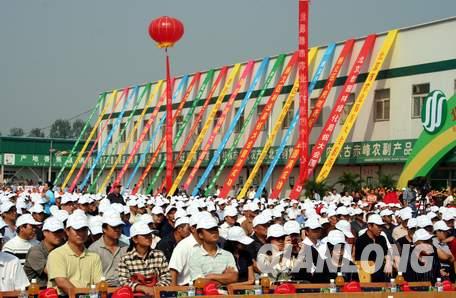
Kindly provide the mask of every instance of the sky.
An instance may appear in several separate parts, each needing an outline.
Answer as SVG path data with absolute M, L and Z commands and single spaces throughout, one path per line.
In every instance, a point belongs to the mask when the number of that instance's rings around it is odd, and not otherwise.
M 95 107 L 99 92 L 164 78 L 164 61 L 163 54 L 149 37 L 147 31 L 150 21 L 159 16 L 168 15 L 180 19 L 185 25 L 185 35 L 171 51 L 172 59 L 172 74 L 177 75 L 207 70 L 211 68 L 291 51 L 297 48 L 297 0 L 114 0 L 0 0 L 0 133 L 7 135 L 11 127 L 21 127 L 27 132 L 33 128 L 47 128 L 57 119 L 70 119 Z M 323 45 L 331 42 L 418 24 L 453 16 L 456 11 L 456 0 L 312 0 L 310 8 L 310 45 Z M 86 113 L 79 117 L 85 119 L 90 114 Z

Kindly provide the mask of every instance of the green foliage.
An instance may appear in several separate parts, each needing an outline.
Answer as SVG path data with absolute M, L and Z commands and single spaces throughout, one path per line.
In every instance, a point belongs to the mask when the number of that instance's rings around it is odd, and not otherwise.
M 24 136 L 25 134 L 24 130 L 21 128 L 17 128 L 17 127 L 15 128 L 11 128 L 9 132 L 9 136 Z
M 326 183 L 325 181 L 319 182 L 318 182 L 314 180 L 308 180 L 304 186 L 305 192 L 306 197 L 313 198 L 312 196 L 312 192 L 318 193 L 322 198 L 324 196 L 326 192 L 330 190 L 330 188 Z
M 53 138 L 64 138 L 62 139 L 72 138 L 72 130 L 70 122 L 67 120 L 62 119 L 58 119 L 51 125 L 50 132 L 50 137 Z
M 355 174 L 348 172 L 344 172 L 338 179 L 336 183 L 337 184 L 341 184 L 343 187 L 343 191 L 349 191 L 347 192 L 357 191 L 361 189 L 363 180 L 361 179 L 359 174 Z
M 397 180 L 393 178 L 395 177 L 390 175 L 385 175 L 380 172 L 378 174 L 378 183 L 380 187 L 392 188 L 396 186 Z
M 42 129 L 37 128 L 35 128 L 31 130 L 28 135 L 29 137 L 33 137 L 44 138 L 45 136 L 45 134 L 40 130 Z

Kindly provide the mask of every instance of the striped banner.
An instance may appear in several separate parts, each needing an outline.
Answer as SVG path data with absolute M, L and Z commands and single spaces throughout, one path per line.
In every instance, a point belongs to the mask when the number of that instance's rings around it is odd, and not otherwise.
M 320 95 L 315 105 L 309 118 L 309 130 L 311 131 L 321 112 L 328 96 L 346 59 L 353 48 L 355 40 L 351 39 L 345 42 L 342 50 L 332 70 Z M 295 146 L 292 153 L 289 157 L 286 165 L 283 169 L 275 188 L 272 192 L 271 197 L 276 198 L 280 193 L 285 182 L 288 178 L 300 155 L 300 143 L 298 142 Z M 279 159 L 292 132 L 294 126 L 290 126 L 289 131 L 285 137 L 267 171 L 257 191 L 257 195 L 261 194 L 275 167 Z
M 64 162 L 53 183 L 55 185 L 57 185 L 60 181 L 60 179 L 64 171 L 69 164 L 73 157 L 76 152 L 77 147 L 84 136 L 85 133 L 88 128 L 93 117 L 96 113 L 106 98 L 106 92 L 99 96 L 99 97 L 98 101 L 96 105 L 92 110 L 92 111 L 83 127 L 81 132 L 67 157 L 66 157 Z
M 348 135 L 351 130 L 365 100 L 384 62 L 389 53 L 396 38 L 398 30 L 391 30 L 387 35 L 382 47 L 379 52 L 364 84 L 338 136 L 316 180 L 318 183 L 326 179 L 342 148 Z
M 61 186 L 61 191 L 65 191 L 64 190 L 79 162 L 88 146 L 90 142 L 97 130 L 99 125 L 101 122 L 109 107 L 117 96 L 118 91 L 116 89 L 111 95 L 105 105 L 103 109 L 93 127 L 83 146 L 78 154 L 75 161 L 73 163 L 72 167 L 64 180 L 64 181 Z
M 96 184 L 99 178 L 102 174 L 108 162 L 109 157 L 117 153 L 121 138 L 117 138 L 108 153 L 108 154 L 104 155 L 104 159 L 98 172 L 88 188 L 88 193 L 92 193 L 96 191 Z M 124 126 L 119 133 L 120 136 L 127 132 L 128 128 L 130 124 L 131 120 L 135 114 L 137 109 L 142 101 L 142 99 L 147 97 L 149 97 L 145 95 L 150 93 L 151 83 L 147 83 L 144 87 L 140 95 L 131 111 L 130 111 Z M 150 107 L 146 103 L 145 108 Z M 143 119 L 138 119 L 141 120 Z
M 282 75 L 278 83 L 263 109 L 262 112 L 257 120 L 256 124 L 247 141 L 247 142 L 242 149 L 238 159 L 232 168 L 230 173 L 220 193 L 219 197 L 226 197 L 231 190 L 236 180 L 239 175 L 246 160 L 253 146 L 263 127 L 268 119 L 269 115 L 273 108 L 274 104 L 280 93 L 294 66 L 297 62 L 297 53 L 295 53 L 290 60 L 282 74 Z
M 281 53 L 277 58 L 271 70 L 250 111 L 242 126 L 241 130 L 236 134 L 236 137 L 233 141 L 231 147 L 228 152 L 226 156 L 231 156 L 242 138 L 242 137 L 249 126 L 250 122 L 254 115 L 256 110 L 264 95 L 268 89 L 277 72 L 281 68 L 284 63 L 286 55 Z M 202 185 L 206 180 L 219 158 L 222 152 L 235 128 L 235 126 L 230 130 L 226 133 L 220 145 L 215 152 L 214 155 L 206 169 L 202 177 L 198 183 L 202 186 Z M 221 163 L 218 167 L 217 171 L 206 190 L 205 195 L 209 196 L 223 170 L 227 164 L 228 160 L 226 157 L 225 159 L 221 159 Z M 242 113 L 238 113 L 235 117 L 234 121 L 238 121 Z
M 173 146 L 175 146 L 179 140 L 191 118 L 198 104 L 201 100 L 203 93 L 208 85 L 208 84 L 212 79 L 215 71 L 212 69 L 207 73 L 205 78 L 197 94 L 196 98 L 192 101 L 192 105 L 189 111 L 186 115 L 182 122 L 182 124 L 177 132 L 173 142 Z M 158 156 L 165 141 L 163 137 L 162 138 L 154 153 L 152 157 L 148 162 L 139 179 L 136 184 L 135 188 L 132 190 L 132 194 L 136 194 L 141 186 L 142 186 L 144 181 L 156 160 Z
M 221 144 L 217 148 L 209 164 L 206 168 L 201 178 L 200 178 L 192 192 L 193 196 L 197 195 L 201 187 L 206 180 L 209 173 L 212 169 L 219 157 L 220 153 L 223 149 L 229 138 L 233 132 L 241 116 L 244 112 L 244 110 L 253 92 L 261 77 L 263 76 L 267 69 L 270 59 L 269 57 L 265 57 L 262 61 L 256 73 L 254 78 L 245 95 L 235 115 L 231 121 L 230 125 L 222 140 Z
M 152 134 L 148 142 L 147 142 L 145 150 L 141 154 L 139 159 L 136 163 L 134 168 L 126 182 L 124 186 L 124 190 L 129 188 L 139 168 L 144 162 L 149 151 L 150 153 L 153 142 L 160 131 L 161 127 L 165 122 L 167 114 L 167 110 L 162 116 Z M 176 111 L 176 116 L 178 116 L 183 108 L 187 99 L 189 96 L 193 87 L 198 81 L 201 75 L 198 71 L 194 76 L 191 83 L 184 94 L 184 97 L 182 98 Z M 178 95 L 185 85 L 187 85 L 189 75 L 185 75 L 181 80 L 171 99 L 174 101 Z M 166 136 L 166 130 L 165 133 Z
M 104 131 L 107 127 L 110 119 L 111 119 L 113 112 L 117 107 L 119 103 L 124 99 L 126 102 L 128 98 L 129 89 L 131 89 L 127 87 L 122 91 L 122 95 L 117 99 L 115 104 L 108 118 L 104 123 L 102 127 L 99 131 L 96 139 L 85 158 L 79 170 L 70 187 L 69 188 L 69 192 L 73 192 L 77 184 L 82 173 L 86 167 L 93 153 L 97 147 L 98 143 L 101 139 Z M 122 109 L 122 111 L 125 107 L 125 102 L 122 108 Z
M 212 145 L 221 128 L 228 113 L 231 109 L 237 96 L 241 89 L 245 84 L 248 77 L 250 77 L 253 71 L 254 61 L 252 60 L 247 63 L 247 64 L 240 78 L 236 84 L 234 89 L 231 94 L 228 101 L 222 110 L 222 113 L 218 119 L 206 143 L 200 153 L 197 160 L 190 173 L 187 179 L 184 183 L 183 188 L 186 190 L 188 190 L 190 184 L 193 180 L 201 164 L 208 153 L 210 148 Z
M 109 132 L 97 154 L 94 160 L 92 160 L 91 166 L 85 177 L 80 185 L 80 189 L 84 189 L 84 188 L 88 181 L 95 168 L 103 154 L 106 150 L 115 132 L 118 128 L 123 120 L 123 116 L 127 108 L 130 104 L 134 98 L 138 103 L 141 99 L 138 97 L 139 91 L 139 85 L 134 88 L 133 92 L 128 98 L 125 102 L 123 107 L 112 128 Z M 121 134 L 119 134 L 120 139 Z
M 147 103 L 144 107 L 138 120 L 135 126 L 126 139 L 124 145 L 118 153 L 116 159 L 111 167 L 102 184 L 100 188 L 98 188 L 98 192 L 102 192 L 105 188 L 107 183 L 117 167 L 122 158 L 123 154 L 125 153 L 129 146 L 133 141 L 136 132 L 139 131 L 139 128 L 149 106 L 151 106 L 153 100 L 156 96 L 160 89 L 164 81 L 160 79 L 156 84 L 150 95 Z M 103 172 L 102 168 L 92 185 L 96 185 L 96 182 Z M 164 99 L 163 94 L 157 102 L 157 105 L 160 106 L 160 102 Z
M 215 82 L 212 86 L 208 94 L 204 103 L 193 122 L 193 124 L 190 131 L 185 139 L 176 159 L 176 160 L 180 160 L 187 146 L 195 133 L 198 126 L 209 104 L 212 97 L 219 85 L 226 77 L 228 70 L 228 66 L 224 66 L 220 71 L 217 77 Z M 152 179 L 145 193 L 150 194 L 154 186 L 165 166 L 165 161 L 162 161 L 160 165 Z M 162 186 L 159 187 L 160 191 L 162 190 L 164 185 L 165 181 L 164 181 Z
M 278 118 L 271 133 L 268 138 L 249 176 L 237 197 L 238 200 L 245 197 L 247 191 L 251 185 L 261 166 L 268 153 L 269 150 L 279 130 L 281 130 L 283 122 L 288 113 L 288 111 L 292 104 L 294 104 L 294 99 L 298 90 L 300 83 L 299 76 L 297 76 L 293 85 L 292 89 L 289 94 Z
M 166 87 L 160 98 L 151 115 L 141 133 L 141 134 L 134 144 L 134 146 L 121 170 L 115 179 L 114 184 L 120 184 L 120 181 L 130 165 L 144 140 L 158 114 L 163 101 L 166 97 Z M 108 175 L 100 188 L 104 189 L 108 180 L 111 177 Z M 171 88 L 173 88 L 174 82 L 174 77 L 171 80 Z M 114 170 L 111 172 L 114 172 L 115 168 Z
M 201 144 L 209 128 L 212 123 L 214 118 L 220 107 L 227 92 L 231 85 L 233 85 L 236 76 L 240 70 L 241 64 L 235 64 L 231 73 L 210 113 L 199 135 L 187 157 L 179 173 L 175 179 L 173 184 L 171 188 L 168 192 L 168 195 L 173 195 L 182 179 L 192 160 L 195 155 L 198 148 Z
M 366 39 L 362 48 L 349 75 L 341 92 L 323 129 L 316 144 L 313 148 L 308 165 L 308 171 L 304 175 L 306 176 L 299 176 L 297 181 L 290 194 L 290 198 L 296 199 L 298 198 L 307 179 L 309 179 L 318 163 L 319 160 L 335 128 L 344 109 L 345 104 L 352 90 L 354 90 L 357 78 L 361 70 L 363 65 L 374 46 L 376 38 L 376 35 L 369 35 Z

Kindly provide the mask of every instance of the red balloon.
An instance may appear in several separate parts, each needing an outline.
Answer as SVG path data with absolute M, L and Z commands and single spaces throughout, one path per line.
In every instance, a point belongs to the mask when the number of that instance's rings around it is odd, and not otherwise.
M 148 31 L 150 36 L 153 40 L 157 42 L 157 46 L 161 48 L 166 48 L 171 47 L 183 36 L 184 32 L 184 27 L 181 21 L 175 18 L 167 16 L 163 16 L 154 20 L 150 23 Z

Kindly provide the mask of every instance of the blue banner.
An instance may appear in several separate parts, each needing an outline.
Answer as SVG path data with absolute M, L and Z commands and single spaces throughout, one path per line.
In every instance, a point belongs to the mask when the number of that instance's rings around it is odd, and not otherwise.
M 80 186 L 80 189 L 84 189 L 84 188 L 88 181 L 98 162 L 107 148 L 111 140 L 113 135 L 119 126 L 123 118 L 123 116 L 132 99 L 137 98 L 139 90 L 139 86 L 136 86 L 133 91 L 125 102 L 119 115 L 116 119 L 112 128 L 104 141 L 101 148 L 98 152 L 96 157 L 93 161 L 91 166 L 89 170 L 83 180 Z
M 206 180 L 208 176 L 218 159 L 225 146 L 233 132 L 241 116 L 242 115 L 250 97 L 260 79 L 266 71 L 270 58 L 266 56 L 262 61 L 262 62 L 255 75 L 253 81 L 249 87 L 248 91 L 246 92 L 245 96 L 240 105 L 237 112 L 231 122 L 230 126 L 225 134 L 223 139 L 219 146 L 215 152 L 211 160 L 206 169 L 193 190 L 192 197 L 196 195 L 203 184 Z
M 164 122 L 166 118 L 166 111 L 165 111 L 162 117 L 159 121 L 158 125 L 153 132 L 146 146 L 145 150 L 141 153 L 140 158 L 136 164 L 135 167 L 129 177 L 124 187 L 125 190 L 128 189 L 138 170 L 141 165 L 144 161 L 147 155 L 150 151 L 150 149 L 157 134 L 159 133 L 160 129 Z M 183 86 L 187 84 L 188 79 L 189 75 L 185 75 L 181 80 L 178 86 L 173 95 L 173 100 L 176 98 Z
M 255 197 L 261 197 L 262 192 L 265 187 L 267 182 L 272 174 L 273 171 L 289 139 L 292 134 L 295 127 L 299 120 L 299 109 L 295 114 L 285 135 L 281 143 L 262 180 L 256 192 Z M 309 94 L 311 94 L 315 87 L 319 78 L 325 67 L 327 63 L 332 56 L 335 49 L 336 45 L 335 43 L 330 43 L 328 47 L 320 62 L 312 80 L 309 85 L 308 90 Z

